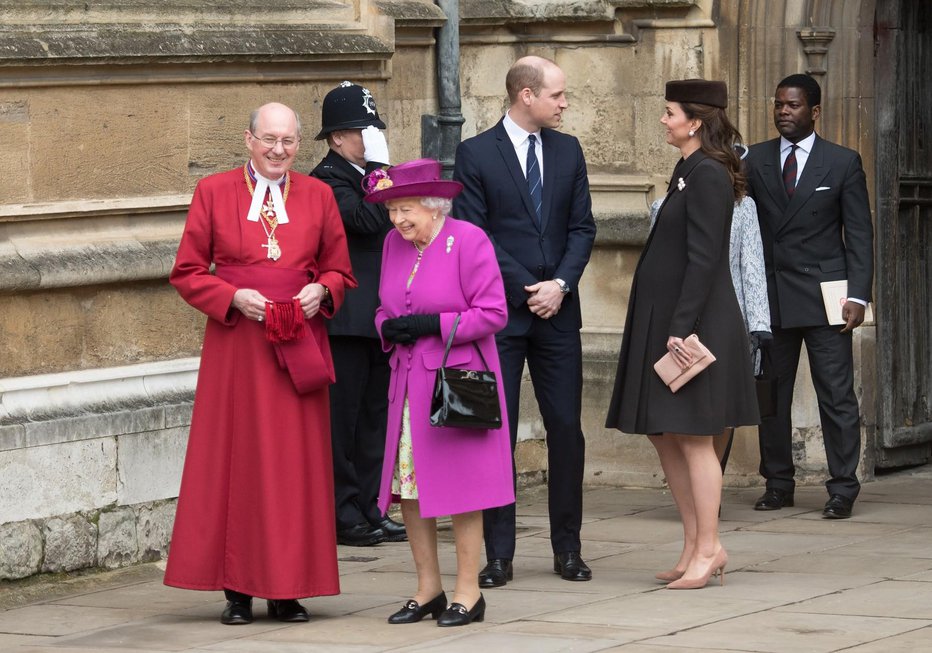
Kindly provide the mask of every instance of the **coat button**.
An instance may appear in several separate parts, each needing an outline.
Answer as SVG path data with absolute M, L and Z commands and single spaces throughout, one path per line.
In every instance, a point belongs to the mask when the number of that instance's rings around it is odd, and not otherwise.
M 809 272 L 810 270 L 810 268 L 808 267 L 804 267 L 803 270 L 805 272 Z

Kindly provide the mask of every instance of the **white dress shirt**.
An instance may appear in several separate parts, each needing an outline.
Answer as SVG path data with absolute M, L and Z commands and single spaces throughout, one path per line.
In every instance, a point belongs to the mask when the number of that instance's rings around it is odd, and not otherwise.
M 527 176 L 526 164 L 529 141 L 528 137 L 532 134 L 536 136 L 537 143 L 535 147 L 535 153 L 538 161 L 541 177 L 543 180 L 543 163 L 541 135 L 540 130 L 533 132 L 528 132 L 516 124 L 506 112 L 503 121 L 503 125 L 515 150 L 523 175 Z

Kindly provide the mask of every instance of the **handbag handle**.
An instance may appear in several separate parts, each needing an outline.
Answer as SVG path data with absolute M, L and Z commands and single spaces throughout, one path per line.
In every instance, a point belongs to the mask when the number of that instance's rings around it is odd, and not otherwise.
M 462 315 L 458 313 L 455 319 L 446 343 L 445 349 L 441 365 L 441 367 L 446 367 L 447 359 L 451 349 L 456 331 Z M 489 370 L 489 367 L 485 360 L 481 350 L 474 339 L 472 343 L 478 353 L 483 365 L 486 370 Z

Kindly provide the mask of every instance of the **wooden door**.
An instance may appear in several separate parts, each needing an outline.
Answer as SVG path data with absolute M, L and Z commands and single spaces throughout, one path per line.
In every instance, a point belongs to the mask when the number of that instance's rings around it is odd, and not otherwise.
M 877 327 L 878 467 L 889 467 L 926 462 L 932 458 L 932 72 L 932 2 L 909 0 L 877 0 L 875 16 L 875 43 L 877 131 L 876 191 L 877 277 L 876 281 Z

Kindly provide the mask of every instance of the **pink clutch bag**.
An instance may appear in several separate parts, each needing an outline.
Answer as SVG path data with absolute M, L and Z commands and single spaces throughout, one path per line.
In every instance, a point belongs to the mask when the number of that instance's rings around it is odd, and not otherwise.
M 696 334 L 692 334 L 683 340 L 683 347 L 692 353 L 692 365 L 684 370 L 669 352 L 654 364 L 654 369 L 663 381 L 674 393 L 717 359 L 700 341 Z

